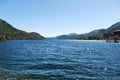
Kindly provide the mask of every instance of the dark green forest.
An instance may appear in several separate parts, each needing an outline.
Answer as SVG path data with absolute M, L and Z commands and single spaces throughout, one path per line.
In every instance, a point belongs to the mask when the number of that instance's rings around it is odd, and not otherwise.
M 0 39 L 1 41 L 8 40 L 37 40 L 46 39 L 44 37 L 39 34 L 35 32 L 33 32 L 29 33 L 15 28 L 10 24 L 7 22 L 1 19 L 0 20 Z

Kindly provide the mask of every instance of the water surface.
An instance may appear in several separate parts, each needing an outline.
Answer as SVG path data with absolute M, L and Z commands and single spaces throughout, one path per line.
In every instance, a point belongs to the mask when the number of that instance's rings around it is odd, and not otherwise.
M 120 80 L 120 44 L 112 43 L 107 43 L 103 41 L 88 41 L 68 40 L 14 40 L 12 41 L 4 42 L 0 42 L 0 80 Z

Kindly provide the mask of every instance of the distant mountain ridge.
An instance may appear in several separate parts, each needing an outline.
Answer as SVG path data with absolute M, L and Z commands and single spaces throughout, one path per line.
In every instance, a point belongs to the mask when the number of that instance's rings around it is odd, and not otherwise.
M 75 34 L 74 32 L 74 35 L 70 36 L 69 34 L 67 35 L 61 35 L 54 38 L 59 39 L 103 39 L 103 35 L 106 33 L 111 33 L 116 30 L 120 30 L 120 22 L 118 22 L 114 24 L 113 25 L 106 29 L 100 29 L 94 30 L 88 33 L 82 34 Z
M 75 33 L 72 33 L 67 35 L 63 34 L 65 35 L 61 35 L 59 36 L 53 38 L 55 39 L 74 39 L 79 35 Z
M 39 34 L 35 32 L 31 32 L 29 33 L 15 28 L 10 24 L 7 22 L 1 19 L 0 20 L 0 39 L 16 40 L 36 40 L 45 39 L 44 37 Z M 120 30 L 120 22 L 118 22 L 114 24 L 113 25 L 106 29 L 100 29 L 94 30 L 90 32 L 83 34 L 79 34 L 73 33 L 66 35 L 62 35 L 55 37 L 50 38 L 52 39 L 102 39 L 104 38 L 104 34 L 109 34 L 109 35 L 111 34 L 112 36 L 113 32 L 113 31 L 118 30 Z
M 7 22 L 1 19 L 0 20 L 0 35 L 1 35 L 10 40 L 33 40 L 46 39 L 44 37 L 37 33 L 33 32 L 29 33 L 15 28 L 10 24 Z
M 120 30 L 120 22 L 118 22 L 114 24 L 110 27 L 106 29 L 106 32 L 112 32 L 116 30 Z

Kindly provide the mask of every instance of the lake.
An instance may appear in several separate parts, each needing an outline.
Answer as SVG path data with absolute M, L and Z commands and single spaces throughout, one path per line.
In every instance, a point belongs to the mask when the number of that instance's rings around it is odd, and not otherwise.
M 108 43 L 104 41 L 98 41 L 92 40 L 94 41 L 86 40 L 14 40 L 12 41 L 4 42 L 0 42 L 0 80 L 120 80 L 120 44 L 116 43 Z

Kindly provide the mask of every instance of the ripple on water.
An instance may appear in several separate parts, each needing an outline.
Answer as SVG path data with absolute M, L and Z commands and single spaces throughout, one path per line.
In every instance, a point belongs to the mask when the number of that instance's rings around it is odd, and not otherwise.
M 22 40 L 24 41 L 12 41 L 4 43 L 0 43 L 0 80 L 120 80 L 120 48 L 119 50 L 120 45 L 111 43 L 107 43 L 98 41 L 86 41 L 66 40 L 32 40 L 26 41 Z

